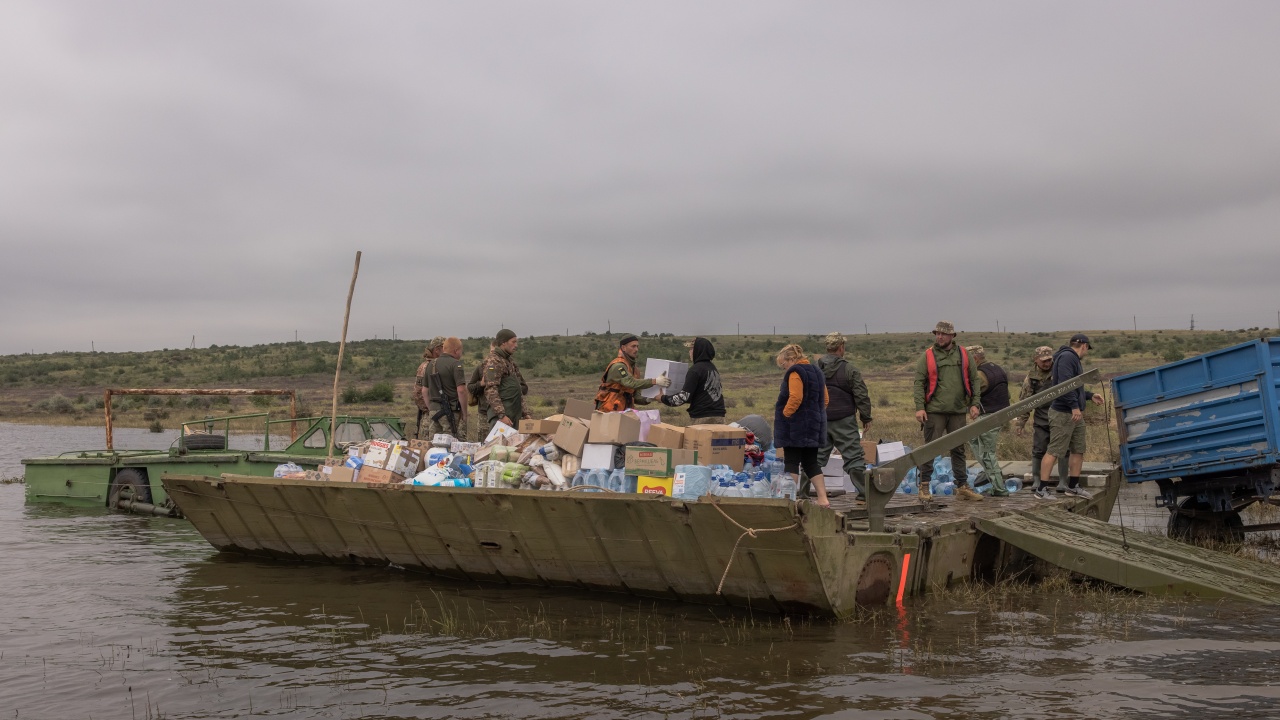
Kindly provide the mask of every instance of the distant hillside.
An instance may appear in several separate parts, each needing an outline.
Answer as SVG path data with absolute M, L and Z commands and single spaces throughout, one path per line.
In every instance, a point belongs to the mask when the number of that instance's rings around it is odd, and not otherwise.
M 105 387 L 291 387 L 300 390 L 306 410 L 327 409 L 338 348 L 335 342 L 296 342 L 240 347 L 231 346 L 120 353 L 87 352 L 0 356 L 0 418 L 33 420 L 60 416 L 69 422 L 91 422 Z M 618 336 L 594 335 L 522 337 L 517 357 L 539 405 L 553 407 L 566 396 L 589 397 L 595 392 L 596 378 L 615 353 Z M 341 390 L 350 411 L 407 412 L 411 384 L 425 340 L 366 340 L 349 344 L 345 354 Z M 1233 331 L 1091 331 L 1096 349 L 1089 359 L 1111 376 L 1271 334 L 1257 328 Z M 776 375 L 773 357 L 783 345 L 795 341 L 816 354 L 823 349 L 820 335 L 790 336 L 713 336 L 720 370 L 741 385 L 751 385 L 760 403 L 768 403 L 765 379 Z M 904 380 L 921 351 L 932 341 L 928 332 L 872 335 L 849 334 L 853 359 L 870 377 L 896 382 Z M 1037 345 L 1061 346 L 1073 331 L 1050 333 L 961 333 L 960 342 L 985 346 L 989 357 L 1021 378 Z M 642 337 L 641 357 L 686 358 L 685 338 L 663 334 Z M 212 403 L 228 409 L 234 404 L 223 399 L 196 398 L 169 400 L 165 407 L 204 410 Z M 489 339 L 464 339 L 464 363 L 468 370 L 483 359 Z M 122 399 L 124 411 L 159 407 L 159 398 L 148 401 Z M 732 398 L 736 388 L 726 382 L 726 394 Z M 234 408 L 248 407 L 245 401 L 235 401 Z

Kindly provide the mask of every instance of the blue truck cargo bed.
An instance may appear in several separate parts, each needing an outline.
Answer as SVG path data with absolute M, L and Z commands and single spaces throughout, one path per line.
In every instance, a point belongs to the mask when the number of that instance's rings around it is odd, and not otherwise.
M 1130 482 L 1156 481 L 1232 475 L 1276 465 L 1280 460 L 1280 337 L 1237 345 L 1114 379 L 1113 384 L 1123 470 Z

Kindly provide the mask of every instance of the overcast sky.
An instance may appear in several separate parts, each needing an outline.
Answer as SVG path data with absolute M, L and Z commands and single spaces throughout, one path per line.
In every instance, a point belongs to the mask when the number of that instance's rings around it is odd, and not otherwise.
M 522 335 L 613 330 L 689 333 L 863 331 L 928 331 L 940 317 L 965 330 L 1058 330 L 1181 327 L 1275 327 L 1280 306 L 1280 3 L 660 2 L 61 2 L 0 3 L 0 245 L 3 249 L 1 352 L 150 349 L 196 345 L 337 339 L 355 251 L 363 251 L 349 338 L 489 334 L 505 323 Z

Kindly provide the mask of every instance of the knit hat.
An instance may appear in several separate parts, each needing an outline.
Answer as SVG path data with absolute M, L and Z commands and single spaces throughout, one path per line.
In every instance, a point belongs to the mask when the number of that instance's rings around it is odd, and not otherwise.
M 1035 360 L 1052 359 L 1055 351 L 1049 346 L 1040 346 L 1035 349 L 1034 358 Z
M 835 350 L 842 346 L 846 345 L 848 339 L 841 332 L 830 332 L 825 337 L 826 350 Z
M 619 340 L 619 346 L 627 345 L 632 342 L 636 342 L 640 339 L 636 335 L 632 334 L 626 334 Z
M 509 329 L 503 328 L 495 335 L 495 345 L 501 345 L 512 339 L 517 337 L 516 333 Z
M 951 335 L 955 335 L 956 333 L 954 326 L 951 322 L 945 321 L 938 321 L 935 327 L 933 333 L 942 333 Z

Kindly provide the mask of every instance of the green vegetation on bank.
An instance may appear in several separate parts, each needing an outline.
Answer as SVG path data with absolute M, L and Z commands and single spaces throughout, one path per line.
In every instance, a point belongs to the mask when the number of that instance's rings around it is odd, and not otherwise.
M 69 352 L 0 356 L 0 388 L 204 387 L 246 385 L 259 378 L 279 379 L 332 374 L 337 358 L 337 342 L 292 342 L 242 347 L 233 346 L 118 353 Z M 1123 358 L 1149 366 L 1272 334 L 1269 329 L 1250 328 L 1231 331 L 1092 331 L 1095 358 Z M 582 336 L 547 336 L 522 338 L 517 357 L 526 376 L 553 379 L 596 373 L 616 354 L 616 335 L 591 334 Z M 343 378 L 352 383 L 373 383 L 412 375 L 419 362 L 424 340 L 367 340 L 349 343 L 344 359 Z M 821 336 L 713 336 L 717 349 L 716 363 L 724 373 L 764 374 L 774 372 L 773 357 L 784 344 L 796 341 L 812 352 L 822 352 Z M 929 341 L 929 333 L 850 335 L 851 349 L 863 370 L 892 370 L 913 362 Z M 960 342 L 985 345 L 989 359 L 1016 367 L 1039 345 L 1060 346 L 1073 331 L 1050 333 L 961 333 Z M 684 338 L 665 334 L 642 338 L 642 357 L 685 358 Z M 483 359 L 489 339 L 464 339 L 464 363 L 469 367 Z

